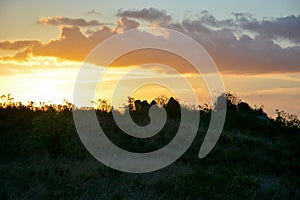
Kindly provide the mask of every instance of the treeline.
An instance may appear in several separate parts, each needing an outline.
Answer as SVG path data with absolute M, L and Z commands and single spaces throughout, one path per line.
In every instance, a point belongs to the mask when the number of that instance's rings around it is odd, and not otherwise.
M 79 108 L 67 101 L 61 104 L 50 104 L 29 102 L 26 106 L 20 102 L 15 102 L 11 95 L 2 95 L 0 106 L 0 168 L 2 175 L 0 179 L 0 199 L 7 199 L 67 199 L 81 198 L 86 199 L 109 199 L 136 198 L 136 194 L 150 199 L 157 199 L 163 197 L 167 199 L 227 199 L 239 198 L 244 199 L 280 199 L 284 198 L 299 199 L 300 193 L 299 188 L 300 122 L 296 116 L 277 110 L 277 116 L 273 118 L 268 117 L 261 107 L 252 107 L 234 95 L 227 93 L 219 98 L 225 98 L 227 106 L 226 119 L 223 131 L 217 144 L 209 155 L 203 159 L 198 159 L 198 153 L 206 133 L 212 112 L 216 111 L 217 105 L 186 106 L 180 104 L 178 100 L 161 96 L 150 102 L 140 100 L 129 97 L 123 111 L 116 110 L 105 100 L 100 99 L 94 102 L 96 108 Z M 174 138 L 180 124 L 180 109 L 185 109 L 190 112 L 200 112 L 200 120 L 197 135 L 189 149 L 174 163 L 169 167 L 147 175 L 137 176 L 133 174 L 121 173 L 104 166 L 97 162 L 87 151 L 80 140 L 73 122 L 72 111 L 96 112 L 100 124 L 107 137 L 118 147 L 134 152 L 149 152 L 162 148 Z M 150 123 L 148 113 L 151 105 L 156 105 L 167 112 L 167 122 L 159 133 L 146 139 L 132 137 L 122 131 L 114 121 L 113 111 L 122 116 L 123 112 L 129 112 L 132 118 L 137 124 L 143 126 Z M 88 166 L 84 163 L 93 163 Z
M 62 104 L 52 104 L 48 105 L 44 103 L 37 105 L 32 101 L 25 105 L 20 102 L 14 102 L 10 95 L 2 95 L 0 106 L 1 158 L 4 159 L 8 157 L 12 158 L 17 155 L 21 155 L 35 151 L 55 156 L 63 154 L 78 157 L 83 156 L 84 148 L 79 140 L 72 117 L 72 109 L 76 107 L 71 103 L 66 101 Z M 148 113 L 151 106 L 156 104 L 166 109 L 168 118 L 167 122 L 163 129 L 155 136 L 149 139 L 136 139 L 122 132 L 115 123 L 111 112 L 120 112 L 114 109 L 107 101 L 99 99 L 95 110 L 99 119 L 100 126 L 106 131 L 108 137 L 123 148 L 134 151 L 145 151 L 157 149 L 170 142 L 179 127 L 180 121 L 180 103 L 172 97 L 168 98 L 164 96 L 160 96 L 150 103 L 146 101 L 136 100 L 130 97 L 128 99 L 128 103 L 124 110 L 130 113 L 132 118 L 138 125 L 147 125 L 150 121 Z M 294 115 L 289 114 L 279 110 L 275 119 L 269 118 L 262 108 L 253 108 L 230 93 L 225 93 L 224 97 L 227 103 L 227 111 L 224 131 L 249 130 L 253 134 L 275 137 L 279 134 L 292 134 L 299 133 L 300 123 L 298 118 Z M 200 112 L 201 120 L 199 124 L 199 130 L 206 130 L 210 120 L 211 112 L 214 112 L 214 106 L 181 106 L 191 112 Z M 94 108 L 75 108 L 78 110 L 82 109 L 88 112 Z M 143 148 L 138 147 L 143 146 Z

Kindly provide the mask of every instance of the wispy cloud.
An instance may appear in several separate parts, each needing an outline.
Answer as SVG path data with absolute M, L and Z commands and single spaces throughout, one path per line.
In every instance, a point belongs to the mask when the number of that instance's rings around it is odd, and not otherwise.
M 93 10 L 87 11 L 86 14 L 91 15 L 101 15 L 101 13 L 96 11 L 94 8 Z
M 0 42 L 0 49 L 5 50 L 18 50 L 26 48 L 28 48 L 32 47 L 36 45 L 40 45 L 41 43 L 39 41 L 35 40 L 23 40 L 19 41 L 4 41 Z
M 164 23 L 169 22 L 173 19 L 172 18 L 170 15 L 169 16 L 165 10 L 162 10 L 154 8 L 143 8 L 145 9 L 137 10 L 121 10 L 123 9 L 118 10 L 117 15 L 119 17 L 124 17 L 138 19 L 147 21 L 152 22 L 157 22 Z
M 102 23 L 96 20 L 85 21 L 87 20 L 80 18 L 73 19 L 73 18 L 64 17 L 60 16 L 56 16 L 54 17 L 44 17 L 40 18 L 37 22 L 39 24 L 56 25 L 70 25 L 83 27 L 92 26 L 101 26 L 106 24 L 108 23 Z

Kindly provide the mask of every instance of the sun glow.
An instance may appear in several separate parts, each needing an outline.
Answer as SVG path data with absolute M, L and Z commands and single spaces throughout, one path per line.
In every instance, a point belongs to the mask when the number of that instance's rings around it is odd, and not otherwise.
M 13 60 L 1 60 L 0 64 L 1 68 L 0 72 L 1 76 L 0 81 L 1 86 L 0 91 L 1 94 L 11 94 L 15 99 L 15 101 L 19 101 L 25 103 L 28 101 L 33 101 L 38 104 L 39 102 L 52 103 L 62 103 L 64 99 L 70 100 L 72 96 L 72 90 L 78 70 L 79 70 L 82 63 L 80 62 L 63 60 L 55 57 L 47 56 L 34 56 L 30 55 L 26 60 L 21 61 Z
M 13 58 L 9 58 L 3 59 L 0 60 L 0 64 L 14 65 L 19 66 L 35 66 L 54 67 L 64 67 L 78 65 L 82 64 L 82 62 L 73 61 L 69 60 L 66 60 L 51 56 L 33 56 L 31 53 L 30 55 L 22 60 L 17 60 Z

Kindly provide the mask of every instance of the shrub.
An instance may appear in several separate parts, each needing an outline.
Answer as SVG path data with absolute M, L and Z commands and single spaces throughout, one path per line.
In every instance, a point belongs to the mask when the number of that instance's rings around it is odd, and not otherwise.
M 55 156 L 66 153 L 68 151 L 73 147 L 72 143 L 73 135 L 75 135 L 75 131 L 71 116 L 68 117 L 67 113 L 63 112 L 47 111 L 49 112 L 42 113 L 34 118 L 33 120 L 31 132 L 31 141 L 33 146 L 53 156 Z

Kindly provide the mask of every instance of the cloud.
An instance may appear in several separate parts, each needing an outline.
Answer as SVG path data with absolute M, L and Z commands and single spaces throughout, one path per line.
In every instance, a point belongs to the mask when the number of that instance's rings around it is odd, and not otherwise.
M 22 61 L 27 61 L 29 56 L 51 56 L 63 59 L 71 60 L 76 61 L 83 61 L 93 48 L 101 42 L 112 35 L 116 34 L 113 30 L 108 27 L 104 26 L 89 36 L 84 35 L 79 27 L 75 26 L 61 26 L 61 32 L 59 38 L 52 40 L 47 43 L 43 43 L 39 40 L 29 41 L 31 42 L 25 41 L 8 42 L 6 41 L 0 42 L 0 47 L 8 49 L 14 48 L 16 50 L 21 47 L 25 49 L 17 52 L 14 56 L 4 56 L 0 57 L 0 60 L 5 61 L 11 60 Z
M 232 13 L 234 16 L 234 18 L 222 20 L 218 20 L 212 15 L 206 11 L 203 11 L 197 21 L 203 25 L 218 28 L 228 28 L 237 31 L 242 31 L 246 30 L 254 33 L 266 38 L 271 39 L 285 39 L 289 40 L 293 42 L 300 43 L 300 15 L 297 16 L 293 15 L 288 16 L 269 19 L 258 20 L 256 17 L 249 13 Z
M 87 12 L 86 13 L 86 14 L 91 15 L 101 15 L 101 13 L 96 11 L 97 10 L 92 9 L 94 10 L 91 10 Z
M 219 28 L 224 27 L 235 27 L 236 25 L 233 19 L 218 20 L 212 15 L 207 11 L 202 11 L 199 17 L 198 22 L 204 25 L 206 25 Z
M 222 73 L 237 74 L 249 74 L 272 73 L 300 72 L 300 46 L 297 42 L 300 37 L 300 24 L 298 21 L 299 17 L 291 16 L 283 17 L 270 20 L 265 19 L 260 21 L 250 14 L 238 13 L 233 13 L 235 18 L 231 19 L 219 20 L 205 10 L 197 19 L 193 20 L 189 19 L 185 19 L 180 23 L 167 24 L 163 27 L 174 29 L 190 36 L 202 45 L 212 57 L 218 66 Z M 285 48 L 274 42 L 277 37 L 292 40 L 294 46 Z M 249 31 L 254 32 L 256 35 L 249 37 Z
M 20 51 L 18 51 L 15 55 L 11 56 L 2 56 L 0 60 L 5 61 L 15 60 L 20 61 L 28 61 L 28 56 L 30 55 L 31 51 L 28 47 L 27 49 Z
M 300 72 L 300 59 L 298 55 L 300 55 L 300 46 L 284 48 L 275 43 L 270 39 L 259 35 L 253 38 L 245 34 L 244 34 L 239 37 L 236 36 L 233 30 L 224 28 L 215 30 L 216 29 L 210 29 L 198 20 L 193 21 L 189 20 L 184 20 L 180 27 L 177 23 L 177 30 L 178 30 L 190 36 L 198 42 L 206 49 L 223 73 L 250 74 L 288 72 Z M 172 28 L 171 24 L 170 28 Z
M 21 41 L 3 41 L 1 42 L 0 40 L 0 49 L 5 50 L 18 50 L 26 48 L 30 48 L 34 46 L 42 44 L 40 43 L 42 42 L 35 40 L 25 40 Z
M 260 21 L 256 19 L 251 19 L 244 17 L 241 19 L 239 19 L 240 25 L 242 29 L 244 29 L 252 31 L 257 33 L 264 37 L 269 38 L 275 39 L 282 38 L 298 43 L 300 43 L 300 15 L 297 16 L 293 15 L 289 15 L 291 16 L 281 17 L 269 20 L 264 20 Z
M 126 17 L 122 17 L 121 19 L 117 21 L 117 23 L 116 30 L 120 31 L 124 31 L 136 28 L 138 28 L 140 25 L 137 21 L 129 19 Z
M 125 11 L 119 10 L 117 15 L 122 17 L 117 22 L 116 27 L 112 28 L 102 25 L 100 29 L 94 30 L 92 29 L 84 34 L 81 29 L 88 22 L 82 23 L 80 27 L 74 24 L 81 24 L 74 21 L 72 26 L 60 25 L 61 33 L 59 37 L 46 43 L 36 40 L 4 41 L 0 41 L 0 49 L 5 50 L 12 50 L 16 51 L 15 55 L 6 55 L 1 57 L 0 60 L 20 60 L 24 61 L 29 56 L 52 56 L 68 60 L 83 61 L 95 46 L 109 37 L 119 33 L 120 32 L 139 27 L 140 24 L 137 19 L 152 21 L 154 20 L 161 24 L 161 26 L 179 31 L 191 37 L 202 45 L 209 53 L 223 74 L 251 74 L 300 72 L 300 46 L 297 42 L 299 36 L 294 32 L 300 31 L 294 29 L 291 24 L 298 28 L 298 21 L 299 17 L 293 16 L 282 17 L 269 20 L 258 20 L 249 14 L 235 13 L 232 19 L 219 20 L 207 12 L 203 12 L 197 19 L 185 19 L 172 24 L 171 17 L 166 12 L 152 8 L 146 8 L 138 11 Z M 150 50 L 130 53 L 116 60 L 113 65 L 120 66 L 137 65 L 155 61 L 162 64 L 173 66 L 178 70 L 184 73 L 194 73 L 189 67 L 189 63 L 169 53 Z M 283 37 L 295 41 L 293 46 L 285 48 L 274 42 L 274 37 Z M 140 32 L 140 36 L 148 40 L 155 42 L 162 42 L 163 40 L 150 33 Z M 249 35 L 249 31 L 255 32 L 255 35 Z M 169 23 L 160 23 L 165 20 L 169 20 Z M 101 61 L 96 63 L 101 65 Z
M 177 29 L 182 32 L 193 33 L 209 33 L 213 31 L 211 30 L 207 27 L 201 23 L 201 21 L 195 20 L 193 21 L 188 19 L 184 19 L 181 24 L 177 25 Z M 170 28 L 173 28 L 171 24 Z
M 84 35 L 79 27 L 67 27 L 63 26 L 61 29 L 61 34 L 59 38 L 51 41 L 42 47 L 33 49 L 33 53 L 37 55 L 44 56 L 55 56 L 60 58 L 78 61 L 83 61 L 87 55 L 91 52 L 94 47 L 107 38 L 115 34 L 117 34 L 113 30 L 105 26 L 100 29 L 89 36 Z
M 39 24 L 56 25 L 68 25 L 84 27 L 91 26 L 101 26 L 105 24 L 106 23 L 102 23 L 96 20 L 85 21 L 87 20 L 80 18 L 73 19 L 73 18 L 64 17 L 60 16 L 56 16 L 54 17 L 43 17 L 39 19 L 38 19 L 37 23 Z
M 150 7 L 152 8 L 146 8 L 139 10 L 118 10 L 117 15 L 119 17 L 125 17 L 130 18 L 139 19 L 151 22 L 155 22 L 166 23 L 170 22 L 172 19 L 173 18 L 169 15 L 167 13 L 165 10 L 161 10 L 154 8 Z
M 85 59 L 84 58 L 88 53 L 88 52 L 92 50 L 93 46 L 86 36 L 83 35 L 79 27 L 67 27 L 63 26 L 62 28 L 61 26 L 61 34 L 59 38 L 60 39 L 53 40 L 48 43 L 45 45 L 37 47 L 32 49 L 33 53 L 34 54 L 40 56 L 54 56 L 77 61 L 81 60 Z

